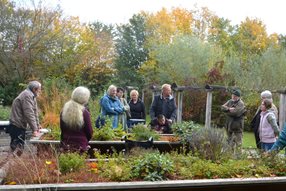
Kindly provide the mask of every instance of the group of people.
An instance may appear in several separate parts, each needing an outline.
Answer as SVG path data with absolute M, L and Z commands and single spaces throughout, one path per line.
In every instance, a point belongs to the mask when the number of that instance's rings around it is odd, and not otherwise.
M 90 113 L 87 106 L 90 96 L 90 92 L 88 88 L 80 86 L 73 90 L 70 100 L 65 103 L 60 114 L 61 144 L 61 148 L 65 150 L 75 150 L 83 152 L 89 149 L 88 143 L 93 134 L 93 130 Z M 9 132 L 11 139 L 10 145 L 12 152 L 22 152 L 24 147 L 26 131 L 29 126 L 33 130 L 33 136 L 36 136 L 41 128 L 39 121 L 37 103 L 36 98 L 41 91 L 41 83 L 37 81 L 31 81 L 23 92 L 13 101 L 10 119 L 10 125 Z M 137 122 L 144 122 L 146 118 L 145 108 L 144 104 L 139 98 L 139 94 L 137 90 L 132 90 L 130 93 L 130 101 L 128 102 L 123 98 L 124 90 L 113 85 L 110 85 L 105 95 L 100 100 L 100 115 L 103 117 L 112 119 L 112 128 L 117 128 L 119 122 L 130 127 Z M 172 97 L 171 86 L 165 83 L 162 87 L 162 94 L 155 96 L 150 109 L 151 120 L 152 120 L 150 124 L 152 128 L 160 133 L 171 133 L 170 125 L 176 120 L 176 111 L 177 109 L 174 98 Z
M 278 112 L 277 107 L 273 104 L 272 93 L 268 90 L 266 90 L 261 93 L 261 104 L 257 110 L 251 122 L 251 128 L 253 129 L 257 148 L 265 152 L 270 152 L 275 150 L 279 150 L 283 149 L 286 145 L 286 128 L 282 129 L 282 131 L 279 136 L 280 130 L 278 124 Z M 244 117 L 246 110 L 244 103 L 241 99 L 241 91 L 238 89 L 233 89 L 232 92 L 232 98 L 222 105 L 222 110 L 227 116 L 225 125 L 229 142 L 231 146 L 236 147 L 240 147 L 242 143 L 242 137 L 244 125 Z
M 65 103 L 60 114 L 61 142 L 62 148 L 66 150 L 75 150 L 86 151 L 88 148 L 88 143 L 93 134 L 91 116 L 87 106 L 90 96 L 90 92 L 88 88 L 81 86 L 74 89 L 71 95 L 71 99 Z M 34 136 L 37 136 L 38 132 L 41 127 L 39 122 L 37 102 L 36 99 L 41 91 L 41 83 L 37 81 L 31 81 L 25 90 L 20 93 L 14 100 L 11 109 L 9 133 L 11 138 L 10 146 L 12 151 L 22 152 L 25 142 L 26 131 L 29 126 L 32 130 Z M 279 134 L 278 120 L 278 111 L 276 107 L 273 103 L 271 91 L 266 90 L 261 93 L 261 103 L 251 123 L 255 136 L 257 147 L 265 151 L 282 150 L 286 145 L 286 125 Z M 125 126 L 130 127 L 137 122 L 145 122 L 146 116 L 144 103 L 139 98 L 139 94 L 137 90 L 130 91 L 130 100 L 128 103 L 123 96 L 124 90 L 113 85 L 111 85 L 100 101 L 101 110 L 100 115 L 104 117 L 109 117 L 112 121 L 112 128 L 117 128 L 120 121 Z M 171 133 L 171 126 L 176 120 L 177 109 L 174 97 L 172 96 L 171 85 L 165 83 L 162 87 L 160 95 L 154 96 L 150 109 L 150 115 L 151 119 L 150 126 L 160 133 Z M 241 146 L 244 123 L 243 119 L 246 111 L 245 106 L 241 98 L 241 91 L 238 89 L 233 89 L 231 99 L 221 106 L 227 117 L 225 126 L 227 131 L 228 141 L 232 146 Z
M 112 119 L 112 127 L 117 128 L 120 121 L 125 130 L 139 123 L 146 123 L 146 117 L 145 106 L 143 102 L 139 97 L 139 92 L 136 90 L 132 90 L 130 93 L 130 100 L 131 101 L 127 102 L 123 95 L 124 95 L 124 89 L 111 85 L 108 89 L 105 95 L 101 98 L 100 103 L 101 108 L 100 117 L 108 118 Z M 155 96 L 150 109 L 150 113 L 151 121 L 149 125 L 153 129 L 161 133 L 171 133 L 171 125 L 176 119 L 177 108 L 171 90 L 171 85 L 165 83 L 162 87 L 162 91 L 160 95 Z

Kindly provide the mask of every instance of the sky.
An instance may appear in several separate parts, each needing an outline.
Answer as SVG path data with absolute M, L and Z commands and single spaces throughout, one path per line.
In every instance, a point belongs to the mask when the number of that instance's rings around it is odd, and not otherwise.
M 179 7 L 191 10 L 195 10 L 195 5 L 198 7 L 208 7 L 208 9 L 220 17 L 230 20 L 233 25 L 238 24 L 247 17 L 252 19 L 256 18 L 261 20 L 266 26 L 267 34 L 271 34 L 275 32 L 279 34 L 286 34 L 286 25 L 284 21 L 286 14 L 285 8 L 286 0 L 48 0 L 51 4 L 59 2 L 65 14 L 68 15 L 79 16 L 81 21 L 86 22 L 100 21 L 106 24 L 126 24 L 133 14 L 137 14 L 142 10 L 149 12 L 156 12 L 160 10 L 164 7 L 170 9 L 173 7 Z

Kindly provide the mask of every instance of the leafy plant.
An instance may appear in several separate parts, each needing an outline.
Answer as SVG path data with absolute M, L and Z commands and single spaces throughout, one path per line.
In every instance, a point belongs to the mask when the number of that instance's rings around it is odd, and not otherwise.
M 165 155 L 158 153 L 150 153 L 142 157 L 134 160 L 132 171 L 132 176 L 135 177 L 142 178 L 147 181 L 155 181 L 166 180 L 168 176 L 169 175 L 174 171 L 174 167 L 173 162 L 167 155 Z
M 65 174 L 69 172 L 74 172 L 79 171 L 83 166 L 84 168 L 85 162 L 85 156 L 77 153 L 62 153 L 59 157 L 59 168 L 61 173 Z
M 0 106 L 0 120 L 9 120 L 10 112 L 11 112 L 11 108 L 2 106 L 1 104 Z
M 202 128 L 202 126 L 198 124 L 196 124 L 192 121 L 184 121 L 181 123 L 176 123 L 172 125 L 172 129 L 174 134 L 179 137 L 182 142 L 184 143 L 188 142 L 189 138 L 193 135 L 194 132 Z
M 133 134 L 131 135 L 133 139 L 134 138 L 137 141 L 143 141 L 147 140 L 151 137 L 153 137 L 153 140 L 159 140 L 159 134 L 157 133 L 153 130 L 149 128 L 142 124 L 138 124 L 134 126 L 133 127 L 131 133 Z

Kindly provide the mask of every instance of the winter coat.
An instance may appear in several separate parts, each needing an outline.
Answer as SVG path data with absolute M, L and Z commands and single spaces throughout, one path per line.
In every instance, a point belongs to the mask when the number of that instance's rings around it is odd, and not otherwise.
M 286 122 L 284 126 L 284 127 L 280 133 L 278 138 L 270 150 L 271 151 L 278 151 L 283 149 L 286 145 Z
M 145 121 L 146 117 L 145 110 L 145 106 L 143 102 L 142 102 L 139 98 L 135 104 L 132 99 L 131 101 L 130 99 L 129 103 L 131 116 L 127 118 L 130 119 L 144 119 Z
M 222 106 L 222 111 L 225 112 L 226 116 L 226 121 L 225 126 L 228 132 L 242 133 L 244 128 L 244 115 L 246 111 L 244 103 L 241 99 L 234 101 L 232 99 L 228 101 L 224 104 L 224 105 L 228 107 L 233 107 L 235 108 L 234 112 L 231 112 L 223 107 Z
M 276 138 L 274 137 L 278 136 L 279 132 L 279 131 L 275 115 L 271 110 L 268 110 L 264 112 L 262 111 L 260 115 L 261 115 L 260 123 L 259 128 L 259 133 L 260 141 L 263 143 L 274 143 L 276 140 Z
M 68 126 L 67 125 L 62 119 L 62 114 L 60 117 L 61 139 L 61 146 L 66 150 L 76 150 L 83 151 L 87 150 L 88 146 L 88 143 L 92 136 L 93 132 L 91 121 L 90 114 L 86 108 L 84 108 L 83 113 L 83 117 L 84 123 L 83 127 L 76 128 L 72 128 Z
M 177 117 L 177 108 L 174 97 L 173 96 L 169 96 L 169 97 L 164 99 L 162 95 L 159 95 L 155 96 L 150 109 L 150 114 L 151 120 L 154 120 L 158 115 L 162 114 L 168 119 L 172 119 L 170 120 L 175 121 Z
M 12 106 L 10 117 L 10 124 L 11 124 L 19 128 L 28 129 L 28 125 L 33 131 L 37 131 L 39 126 L 38 111 L 36 98 L 34 94 L 31 90 L 27 89 L 26 89 L 19 94 L 17 98 L 14 99 Z

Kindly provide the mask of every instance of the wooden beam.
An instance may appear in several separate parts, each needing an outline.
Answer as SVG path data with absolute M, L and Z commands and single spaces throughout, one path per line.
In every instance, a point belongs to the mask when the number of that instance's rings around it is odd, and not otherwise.
M 207 91 L 207 94 L 206 107 L 205 123 L 205 127 L 208 128 L 212 127 L 211 126 L 211 116 L 212 100 L 212 91 Z
M 279 119 L 280 131 L 283 127 L 284 128 L 286 117 L 286 95 L 285 93 L 281 93 L 280 96 L 279 111 Z

